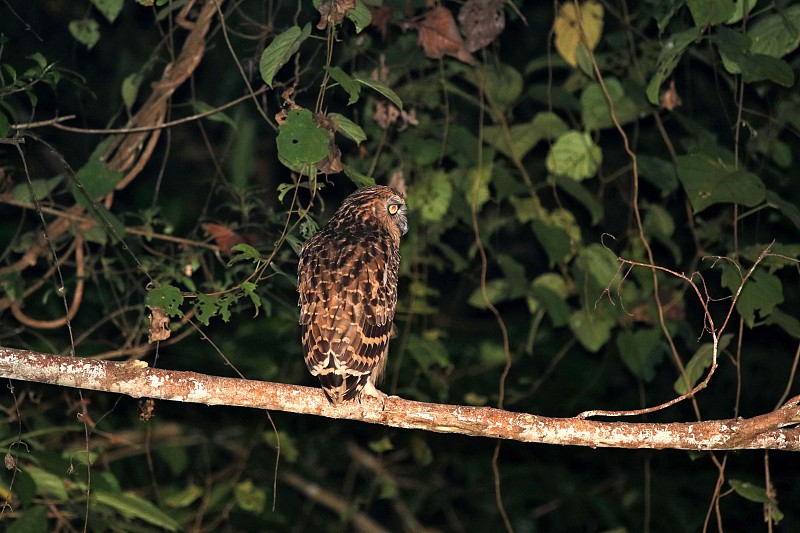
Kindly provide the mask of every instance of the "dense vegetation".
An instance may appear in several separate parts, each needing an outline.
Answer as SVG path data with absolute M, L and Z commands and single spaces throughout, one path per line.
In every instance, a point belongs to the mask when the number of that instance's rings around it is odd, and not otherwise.
M 795 159 L 800 151 L 800 96 L 797 85 L 800 3 L 783 0 L 693 0 L 542 3 L 492 0 L 441 3 L 396 0 L 228 2 L 133 1 L 27 2 L 10 0 L 0 18 L 0 344 L 103 359 L 144 359 L 152 366 L 313 386 L 301 357 L 295 275 L 298 249 L 354 187 L 377 182 L 406 190 L 411 228 L 403 243 L 397 326 L 383 390 L 402 397 L 568 417 L 588 409 L 637 409 L 670 400 L 701 382 L 712 362 L 711 335 L 720 336 L 719 367 L 698 395 L 638 420 L 681 421 L 754 415 L 770 411 L 793 393 L 800 332 L 798 277 L 800 202 Z M 314 417 L 148 401 L 9 381 L 3 389 L 0 433 L 8 467 L 0 474 L 1 522 L 7 531 L 377 531 L 686 531 L 794 530 L 800 526 L 797 458 L 786 452 L 703 453 L 562 448 L 393 429 Z

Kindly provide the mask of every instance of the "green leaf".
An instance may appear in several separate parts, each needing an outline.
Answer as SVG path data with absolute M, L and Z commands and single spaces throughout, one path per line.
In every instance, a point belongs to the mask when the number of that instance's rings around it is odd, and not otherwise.
M 408 204 L 411 210 L 418 214 L 423 221 L 434 223 L 441 221 L 448 212 L 453 192 L 453 186 L 449 176 L 444 170 L 428 170 L 410 188 L 408 193 L 409 199 Z
M 580 182 L 560 176 L 555 176 L 555 182 L 558 187 L 580 202 L 589 212 L 591 216 L 591 225 L 596 225 L 603 218 L 603 206 L 587 188 L 583 186 Z
M 776 58 L 780 58 L 793 51 L 800 46 L 800 5 L 795 4 L 785 9 L 779 8 L 777 13 L 758 18 L 747 33 L 752 42 L 750 49 L 751 54 L 764 54 Z
M 351 105 L 357 102 L 360 96 L 361 86 L 355 79 L 339 67 L 327 67 L 326 65 L 325 69 L 330 75 L 332 79 L 338 83 L 349 95 L 348 105 Z
M 219 307 L 218 301 L 220 297 L 203 294 L 198 294 L 194 304 L 197 319 L 201 321 L 207 327 L 211 318 L 217 314 Z
M 262 306 L 261 298 L 259 294 L 255 292 L 257 285 L 252 282 L 246 281 L 242 283 L 241 288 L 245 295 L 249 297 L 255 309 L 254 317 L 258 316 L 259 310 Z
M 674 192 L 678 186 L 678 179 L 675 167 L 671 162 L 657 157 L 646 155 L 639 155 L 637 159 L 639 175 L 646 180 L 660 189 L 662 196 L 666 196 Z
M 737 494 L 750 501 L 761 503 L 771 503 L 773 500 L 768 496 L 765 488 L 746 482 L 734 479 L 730 479 L 729 484 Z
M 408 353 L 412 354 L 419 367 L 425 370 L 435 367 L 449 368 L 451 366 L 446 346 L 442 342 L 440 338 L 442 334 L 441 330 L 432 329 L 424 331 L 422 335 L 411 333 L 408 339 Z
M 498 278 L 487 281 L 485 286 L 486 292 L 486 297 L 492 305 L 506 300 L 510 297 L 510 287 L 507 279 L 502 278 Z M 472 306 L 481 309 L 487 309 L 488 306 L 483 295 L 483 291 L 481 287 L 475 287 L 467 302 Z
M 127 110 L 130 112 L 136 100 L 139 88 L 144 77 L 139 73 L 134 73 L 127 76 L 123 81 L 121 87 L 121 94 L 123 102 Z
M 184 298 L 179 289 L 169 284 L 163 284 L 150 289 L 146 292 L 145 302 L 148 307 L 158 307 L 163 308 L 165 313 L 172 317 L 182 317 L 184 313 L 178 308 L 182 305 Z
M 734 17 L 735 13 L 735 3 L 730 0 L 686 0 L 696 26 L 701 29 L 709 25 L 717 25 L 725 22 Z
M 762 324 L 767 325 L 774 325 L 779 327 L 785 331 L 788 334 L 797 339 L 800 339 L 800 320 L 791 315 L 785 313 L 776 307 Z
M 22 183 L 14 187 L 12 194 L 15 200 L 21 202 L 33 202 L 34 198 L 40 200 L 46 198 L 62 181 L 62 177 L 54 177 L 56 178 L 32 180 L 30 183 Z
M 142 498 L 131 492 L 114 493 L 96 490 L 91 493 L 92 500 L 97 504 L 112 508 L 128 518 L 139 519 L 168 531 L 176 531 L 180 529 L 180 524 L 149 501 Z
M 663 360 L 664 354 L 661 344 L 661 330 L 649 328 L 635 331 L 623 331 L 618 334 L 616 339 L 621 358 L 630 371 L 647 383 L 651 382 L 656 376 L 655 367 Z
M 329 141 L 328 132 L 318 126 L 314 120 L 311 112 L 305 109 L 289 111 L 285 123 L 279 126 L 279 131 L 276 141 L 279 155 L 283 163 L 291 169 L 300 172 L 305 172 L 310 166 L 319 162 L 329 155 Z
M 608 314 L 596 313 L 589 314 L 583 310 L 576 310 L 571 316 L 569 320 L 569 327 L 582 346 L 592 353 L 596 352 L 606 344 L 610 338 L 611 330 L 614 325 L 614 320 Z
M 490 63 L 486 68 L 483 74 L 483 78 L 485 81 L 485 93 L 490 102 L 501 111 L 509 109 L 519 98 L 522 93 L 523 87 L 523 79 L 521 74 L 517 70 L 510 66 L 505 64 L 494 65 Z
M 355 81 L 372 89 L 388 99 L 401 110 L 403 109 L 402 102 L 397 94 L 385 84 L 367 77 L 355 76 Z
M 4 138 L 9 137 L 10 132 L 11 128 L 10 127 L 11 123 L 5 113 L 0 112 L 0 138 Z
M 201 497 L 203 496 L 204 492 L 200 486 L 195 484 L 189 484 L 187 487 L 177 492 L 168 493 L 163 500 L 165 505 L 177 509 L 187 508 Z
M 765 189 L 764 185 L 758 176 L 745 170 L 733 170 L 720 160 L 714 160 L 703 154 L 694 154 L 677 157 L 677 168 L 678 176 L 692 205 L 695 214 L 716 203 L 735 203 L 752 207 L 764 201 L 765 197 Z
M 269 430 L 262 434 L 263 441 L 272 449 L 276 449 L 280 443 L 280 450 L 281 460 L 285 460 L 289 463 L 296 463 L 300 456 L 300 452 L 295 439 L 291 435 L 284 431 L 280 430 L 277 431 Z
M 572 244 L 572 240 L 563 226 L 549 219 L 549 217 L 544 219 L 539 219 L 532 221 L 532 228 L 539 242 L 544 247 L 551 267 L 556 264 L 569 259 L 574 253 Z
M 46 533 L 51 530 L 48 527 L 48 517 L 49 509 L 41 505 L 37 505 L 30 508 L 23 510 L 19 516 L 5 529 L 6 533 Z
M 240 243 L 233 246 L 231 250 L 238 253 L 229 260 L 228 265 L 229 266 L 241 261 L 252 261 L 257 263 L 265 260 L 254 247 L 245 243 Z
M 751 39 L 742 33 L 720 26 L 714 39 L 718 46 L 726 70 L 733 74 L 742 74 L 744 82 L 751 83 L 766 80 L 773 81 L 781 85 L 788 87 L 794 84 L 794 74 L 790 65 L 781 59 L 762 54 L 751 54 L 749 50 L 752 46 Z
M 614 127 L 614 123 L 612 119 L 611 110 L 602 87 L 599 83 L 591 83 L 584 90 L 581 96 L 581 103 L 583 123 L 587 129 L 592 130 Z M 614 106 L 614 113 L 621 126 L 637 118 L 639 111 L 635 103 L 625 94 L 621 83 L 616 78 L 610 77 L 605 79 L 606 89 Z
M 701 34 L 697 28 L 693 28 L 675 34 L 669 37 L 662 45 L 662 49 L 658 59 L 658 64 L 656 72 L 648 85 L 646 93 L 650 104 L 659 105 L 660 87 L 671 74 L 679 62 L 686 49 L 691 43 L 700 38 Z M 706 0 L 697 0 L 701 2 Z
M 64 481 L 61 477 L 43 469 L 33 465 L 29 465 L 22 468 L 30 475 L 36 486 L 37 495 L 42 496 L 47 496 L 55 498 L 58 502 L 65 503 L 70 499 L 65 486 Z
M 484 131 L 484 138 L 488 143 L 513 160 L 517 158 L 522 159 L 541 141 L 545 139 L 554 139 L 566 132 L 568 128 L 562 119 L 553 113 L 541 112 L 536 115 L 532 121 L 526 123 L 509 126 L 507 135 L 503 126 L 487 126 Z
M 366 175 L 359 172 L 354 168 L 348 165 L 344 165 L 343 170 L 345 174 L 356 186 L 360 188 L 376 185 L 376 183 L 374 179 Z
M 555 327 L 560 327 L 565 325 L 569 322 L 571 310 L 566 301 L 566 296 L 554 290 L 541 281 L 542 275 L 531 284 L 529 291 L 528 302 L 529 309 L 533 314 L 539 306 L 543 307 L 550 317 Z M 543 276 L 551 276 L 556 277 L 563 282 L 563 278 L 555 274 L 544 274 Z
M 114 191 L 116 186 L 121 180 L 124 175 L 120 172 L 110 168 L 103 162 L 96 158 L 92 158 L 82 167 L 77 171 L 76 176 L 77 183 L 73 183 L 72 188 L 73 195 L 78 203 L 89 209 L 94 205 L 92 201 L 105 196 Z
M 100 39 L 99 23 L 93 19 L 81 19 L 69 22 L 68 27 L 70 34 L 79 42 L 84 45 L 89 49 L 93 48 Z
M 555 175 L 562 175 L 578 181 L 594 176 L 602 160 L 602 152 L 599 146 L 593 143 L 588 133 L 569 131 L 558 138 L 548 154 L 546 160 L 546 166 L 549 172 Z
M 124 0 L 91 0 L 92 4 L 102 13 L 109 23 L 113 23 L 117 18 L 123 7 Z
M 235 499 L 239 507 L 244 510 L 258 515 L 264 511 L 266 502 L 266 494 L 264 490 L 255 486 L 251 480 L 247 480 L 237 484 L 234 490 Z
M 224 123 L 235 129 L 237 128 L 237 124 L 231 117 L 220 111 L 219 111 L 206 116 L 205 118 L 212 121 Z M 198 114 L 207 113 L 213 111 L 215 108 L 209 104 L 198 100 L 191 100 L 190 102 L 194 111 Z
M 371 451 L 375 453 L 380 453 L 390 451 L 394 449 L 394 447 L 391 441 L 388 436 L 384 436 L 379 440 L 377 440 L 368 442 L 368 445 Z
M 273 81 L 274 77 L 283 65 L 287 63 L 292 56 L 298 51 L 301 44 L 309 37 L 311 30 L 311 24 L 306 24 L 302 30 L 299 26 L 293 26 L 277 36 L 273 40 L 266 48 L 260 57 L 259 68 L 262 78 L 269 87 L 273 87 Z
M 679 394 L 685 394 L 694 387 L 703 375 L 706 369 L 710 367 L 713 357 L 713 343 L 705 343 L 698 349 L 685 367 L 686 379 L 681 375 L 677 378 L 673 386 L 674 390 Z M 718 347 L 719 352 L 725 350 L 734 336 L 731 334 L 726 334 L 719 338 Z
M 358 144 L 362 142 L 366 141 L 367 137 L 362 128 L 349 119 L 338 113 L 330 113 L 326 116 L 333 122 L 336 127 L 338 132 L 340 132 Z
M 597 286 L 605 288 L 613 281 L 619 270 L 619 262 L 614 254 L 600 244 L 592 243 L 579 251 L 576 265 L 584 272 L 588 274 Z
M 361 32 L 372 23 L 372 13 L 361 0 L 355 0 L 355 7 L 346 12 L 346 17 L 351 20 L 355 26 L 357 34 Z
M 735 24 L 743 19 L 745 14 L 749 14 L 753 8 L 756 4 L 758 0 L 735 0 L 734 14 L 724 23 L 729 24 Z
M 756 312 L 761 320 L 768 317 L 776 306 L 784 301 L 783 289 L 780 278 L 761 268 L 755 270 L 743 287 L 736 303 L 736 308 L 750 328 L 756 326 Z M 742 280 L 740 271 L 731 264 L 726 263 L 723 268 L 721 284 L 735 294 L 741 285 Z

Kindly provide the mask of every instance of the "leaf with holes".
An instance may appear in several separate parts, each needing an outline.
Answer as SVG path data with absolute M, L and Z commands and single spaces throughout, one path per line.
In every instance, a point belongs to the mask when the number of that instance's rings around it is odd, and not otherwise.
M 290 110 L 287 115 L 285 123 L 279 126 L 279 132 L 276 140 L 278 152 L 281 161 L 289 168 L 298 172 L 306 172 L 312 166 L 328 156 L 329 150 L 328 146 L 329 142 L 328 132 L 318 126 L 314 120 L 311 112 L 305 109 Z
M 766 191 L 763 183 L 759 177 L 752 173 L 745 170 L 737 170 L 730 168 L 722 161 L 703 154 L 693 154 L 677 157 L 677 170 L 679 179 L 685 190 L 695 214 L 700 212 L 710 206 L 719 203 L 734 203 L 752 207 L 764 201 Z
M 168 284 L 163 284 L 148 290 L 145 298 L 145 302 L 148 307 L 158 307 L 163 309 L 165 313 L 172 317 L 183 317 L 183 312 L 179 309 L 185 299 L 178 288 Z

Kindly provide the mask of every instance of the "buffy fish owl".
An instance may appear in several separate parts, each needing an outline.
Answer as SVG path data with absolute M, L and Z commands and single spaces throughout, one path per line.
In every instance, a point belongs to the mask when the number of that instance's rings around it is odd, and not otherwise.
M 374 386 L 385 366 L 397 298 L 400 237 L 408 231 L 407 211 L 403 195 L 393 188 L 382 186 L 372 186 L 360 189 L 347 197 L 328 223 L 302 246 L 298 268 L 298 287 L 303 350 L 306 364 L 312 375 L 318 376 L 327 399 L 335 405 L 348 400 L 361 399 L 362 394 L 383 398 L 382 394 Z

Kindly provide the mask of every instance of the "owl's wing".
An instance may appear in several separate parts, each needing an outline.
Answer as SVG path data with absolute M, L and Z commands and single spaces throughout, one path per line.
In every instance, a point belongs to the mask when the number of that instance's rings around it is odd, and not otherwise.
M 327 397 L 334 403 L 355 398 L 366 384 L 371 374 L 375 379 L 382 369 L 391 332 L 396 300 L 396 267 L 393 271 L 384 251 L 388 249 L 380 243 L 339 243 L 335 246 L 316 245 L 310 241 L 310 246 L 302 256 L 299 268 L 300 322 L 302 326 L 305 361 L 311 373 L 318 376 Z

